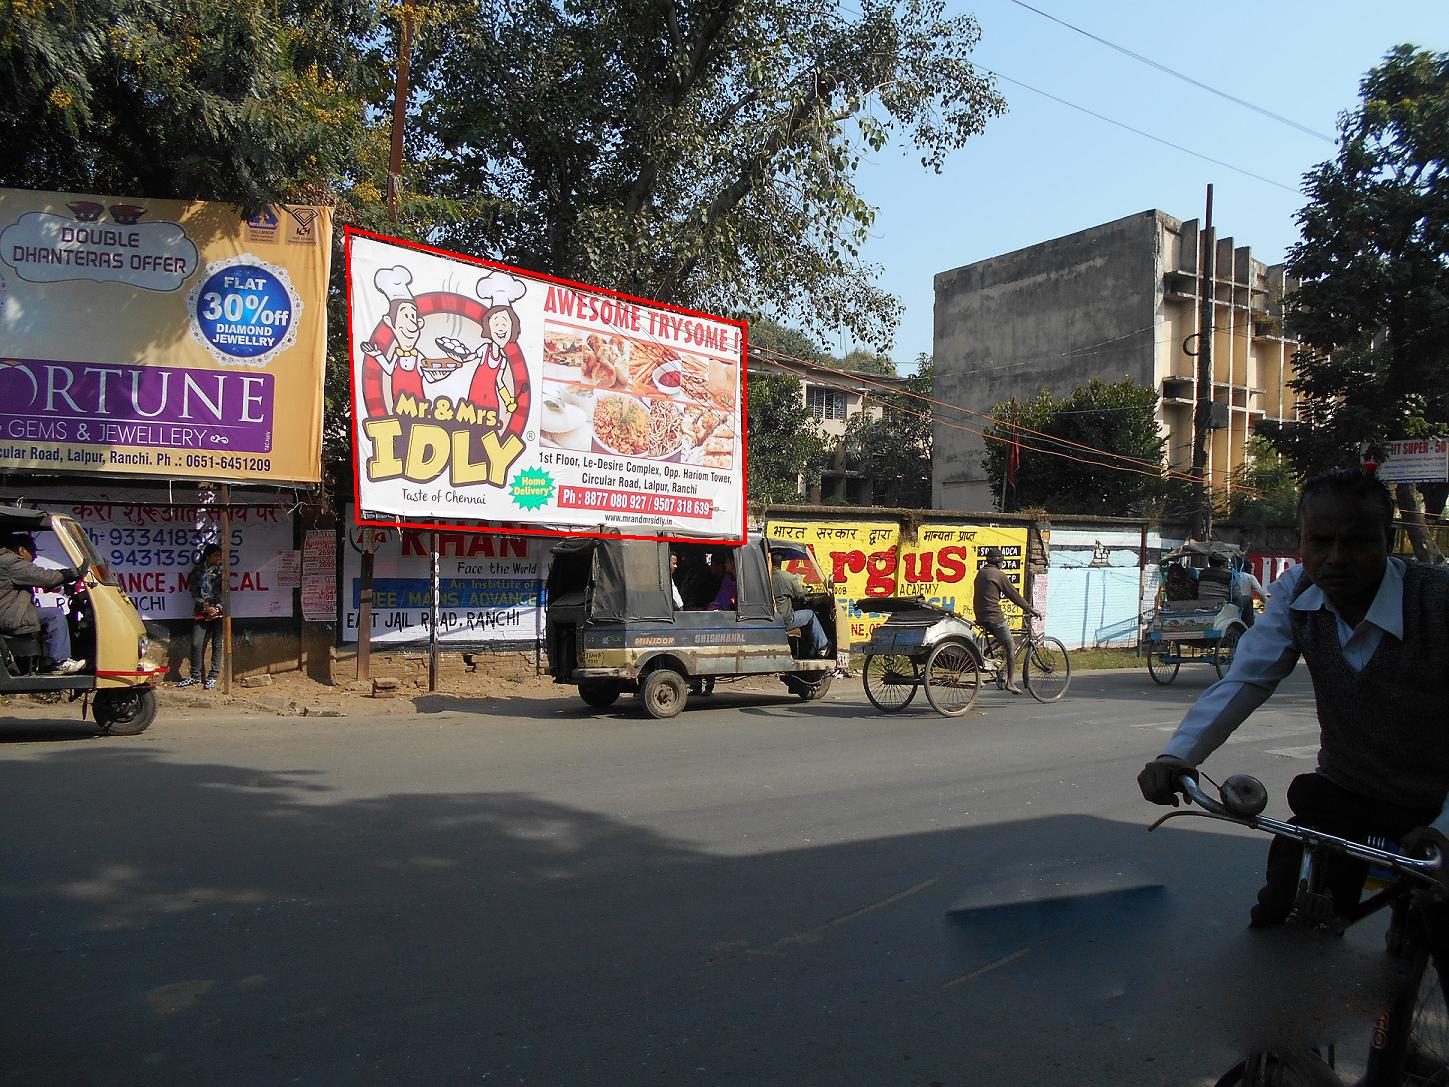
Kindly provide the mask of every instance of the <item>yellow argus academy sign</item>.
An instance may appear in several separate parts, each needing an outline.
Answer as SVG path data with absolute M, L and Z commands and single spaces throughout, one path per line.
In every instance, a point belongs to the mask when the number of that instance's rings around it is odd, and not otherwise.
M 0 189 L 0 471 L 75 472 L 170 478 L 291 482 L 319 482 L 326 293 L 331 249 L 331 209 L 285 205 L 246 218 L 230 204 Z
M 920 525 L 913 540 L 906 540 L 895 522 L 769 521 L 765 534 L 808 546 L 822 572 L 834 582 L 837 598 L 849 613 L 852 643 L 864 642 L 885 617 L 870 610 L 870 597 L 919 596 L 970 619 L 973 615 L 973 591 L 976 574 L 984 562 L 983 551 L 995 546 L 1004 553 L 1003 569 L 1023 596 L 1027 529 L 945 524 Z M 1019 618 L 1020 610 L 1006 600 L 1001 605 L 1010 623 Z M 794 573 L 807 574 L 804 562 L 788 566 Z

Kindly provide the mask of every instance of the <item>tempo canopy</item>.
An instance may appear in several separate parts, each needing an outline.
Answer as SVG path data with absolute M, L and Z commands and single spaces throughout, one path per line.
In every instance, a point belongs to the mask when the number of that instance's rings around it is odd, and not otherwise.
M 358 509 L 370 512 L 360 523 L 383 523 L 388 515 L 411 525 L 434 519 L 503 522 L 540 531 L 663 538 L 681 535 L 740 540 L 744 534 L 744 449 L 741 419 L 744 325 L 348 229 L 347 259 Z
M 0 435 L 0 471 L 71 472 L 221 481 L 312 483 L 319 481 L 327 283 L 331 249 L 331 209 L 288 205 L 246 217 L 229 204 L 0 189 Z

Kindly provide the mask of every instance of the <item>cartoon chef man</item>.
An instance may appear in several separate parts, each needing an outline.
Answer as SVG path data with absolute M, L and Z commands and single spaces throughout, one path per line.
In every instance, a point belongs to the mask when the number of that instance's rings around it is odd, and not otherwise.
M 464 360 L 477 366 L 470 385 L 469 399 L 480 408 L 494 408 L 501 402 L 508 411 L 516 410 L 515 399 L 503 382 L 505 363 L 511 369 L 515 363 L 521 369 L 524 363 L 518 341 L 522 324 L 512 304 L 526 294 L 526 285 L 519 278 L 495 270 L 479 279 L 476 292 L 486 308 L 481 321 L 486 340 Z
M 363 342 L 359 347 L 367 357 L 363 374 L 364 396 L 369 416 L 384 415 L 394 411 L 400 395 L 405 393 L 419 400 L 424 398 L 421 369 L 421 354 L 418 348 L 424 327 L 424 321 L 411 290 L 412 272 L 400 265 L 378 270 L 374 278 L 375 285 L 387 301 L 388 309 L 381 322 L 393 332 L 393 344 L 386 350 L 372 341 Z M 383 375 L 390 377 L 389 394 L 384 402 L 382 397 Z

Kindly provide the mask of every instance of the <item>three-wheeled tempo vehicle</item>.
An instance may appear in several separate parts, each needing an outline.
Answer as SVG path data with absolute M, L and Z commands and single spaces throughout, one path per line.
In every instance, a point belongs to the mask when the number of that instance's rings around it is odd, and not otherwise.
M 836 649 L 847 644 L 849 624 L 828 580 L 820 572 L 809 551 L 797 543 L 757 537 L 741 547 L 709 542 L 609 539 L 569 539 L 555 547 L 547 584 L 546 641 L 549 671 L 556 683 L 577 685 L 584 702 L 599 709 L 612 705 L 623 692 L 635 692 L 651 717 L 670 718 L 682 711 L 690 687 L 712 687 L 716 680 L 776 674 L 790 691 L 806 702 L 824 697 L 837 666 Z M 808 587 L 820 586 L 794 605 L 812 610 L 824 628 L 828 643 L 819 656 L 802 656 L 800 631 L 787 629 L 786 618 L 776 613 L 770 577 L 772 555 L 806 565 L 802 579 Z M 698 598 L 675 606 L 671 555 L 687 568 L 701 568 L 705 556 L 733 558 L 737 597 L 734 609 L 707 610 Z
M 80 525 L 67 515 L 0 505 L 0 532 L 53 532 L 72 566 L 85 570 L 83 578 L 69 589 L 69 624 L 73 658 L 85 660 L 85 670 L 69 675 L 34 674 L 41 654 L 40 636 L 0 636 L 0 694 L 68 692 L 71 700 L 84 697 L 102 734 L 135 735 L 145 730 L 154 720 L 158 709 L 155 684 L 167 671 L 144 660 L 149 642 L 138 612 Z
M 1183 663 L 1212 664 L 1220 678 L 1228 672 L 1238 640 L 1248 629 L 1242 618 L 1242 604 L 1234 593 L 1198 582 L 1194 583 L 1184 563 L 1216 556 L 1226 560 L 1228 569 L 1235 574 L 1243 568 L 1243 554 L 1238 546 L 1218 541 L 1190 541 L 1163 556 L 1159 569 L 1159 586 L 1154 610 L 1147 616 L 1146 648 L 1148 671 L 1155 682 L 1166 686 L 1174 681 Z

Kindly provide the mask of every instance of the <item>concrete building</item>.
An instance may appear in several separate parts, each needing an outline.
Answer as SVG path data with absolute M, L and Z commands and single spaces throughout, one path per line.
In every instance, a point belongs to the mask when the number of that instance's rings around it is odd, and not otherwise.
M 1168 467 L 1186 472 L 1192 464 L 1197 359 L 1185 341 L 1199 331 L 1199 223 L 1151 210 L 936 275 L 934 347 L 937 399 L 988 414 L 1002 400 L 1031 398 L 1044 387 L 1060 397 L 1094 378 L 1113 383 L 1126 376 L 1159 392 L 1158 420 L 1166 438 Z M 1232 469 L 1244 462 L 1247 440 L 1258 421 L 1295 418 L 1296 400 L 1291 388 L 1293 343 L 1281 335 L 1281 301 L 1285 288 L 1283 265 L 1267 266 L 1229 238 L 1220 238 L 1215 247 L 1213 371 L 1214 430 L 1209 432 L 1209 483 L 1226 492 Z M 942 424 L 941 412 L 934 431 L 933 504 L 944 509 L 991 509 L 993 500 L 982 463 L 984 440 L 975 433 Z M 984 429 L 984 420 L 956 414 L 948 422 Z
M 833 448 L 832 460 L 822 471 L 819 481 L 804 487 L 806 498 L 815 503 L 833 500 L 851 505 L 873 506 L 877 497 L 870 474 L 847 467 L 842 442 L 849 421 L 861 411 L 878 420 L 882 413 L 879 385 L 901 386 L 903 379 L 891 375 L 869 374 L 869 386 L 831 368 L 818 366 L 803 359 L 790 361 L 786 367 L 752 354 L 748 366 L 748 374 L 780 374 L 800 382 L 802 401 Z

